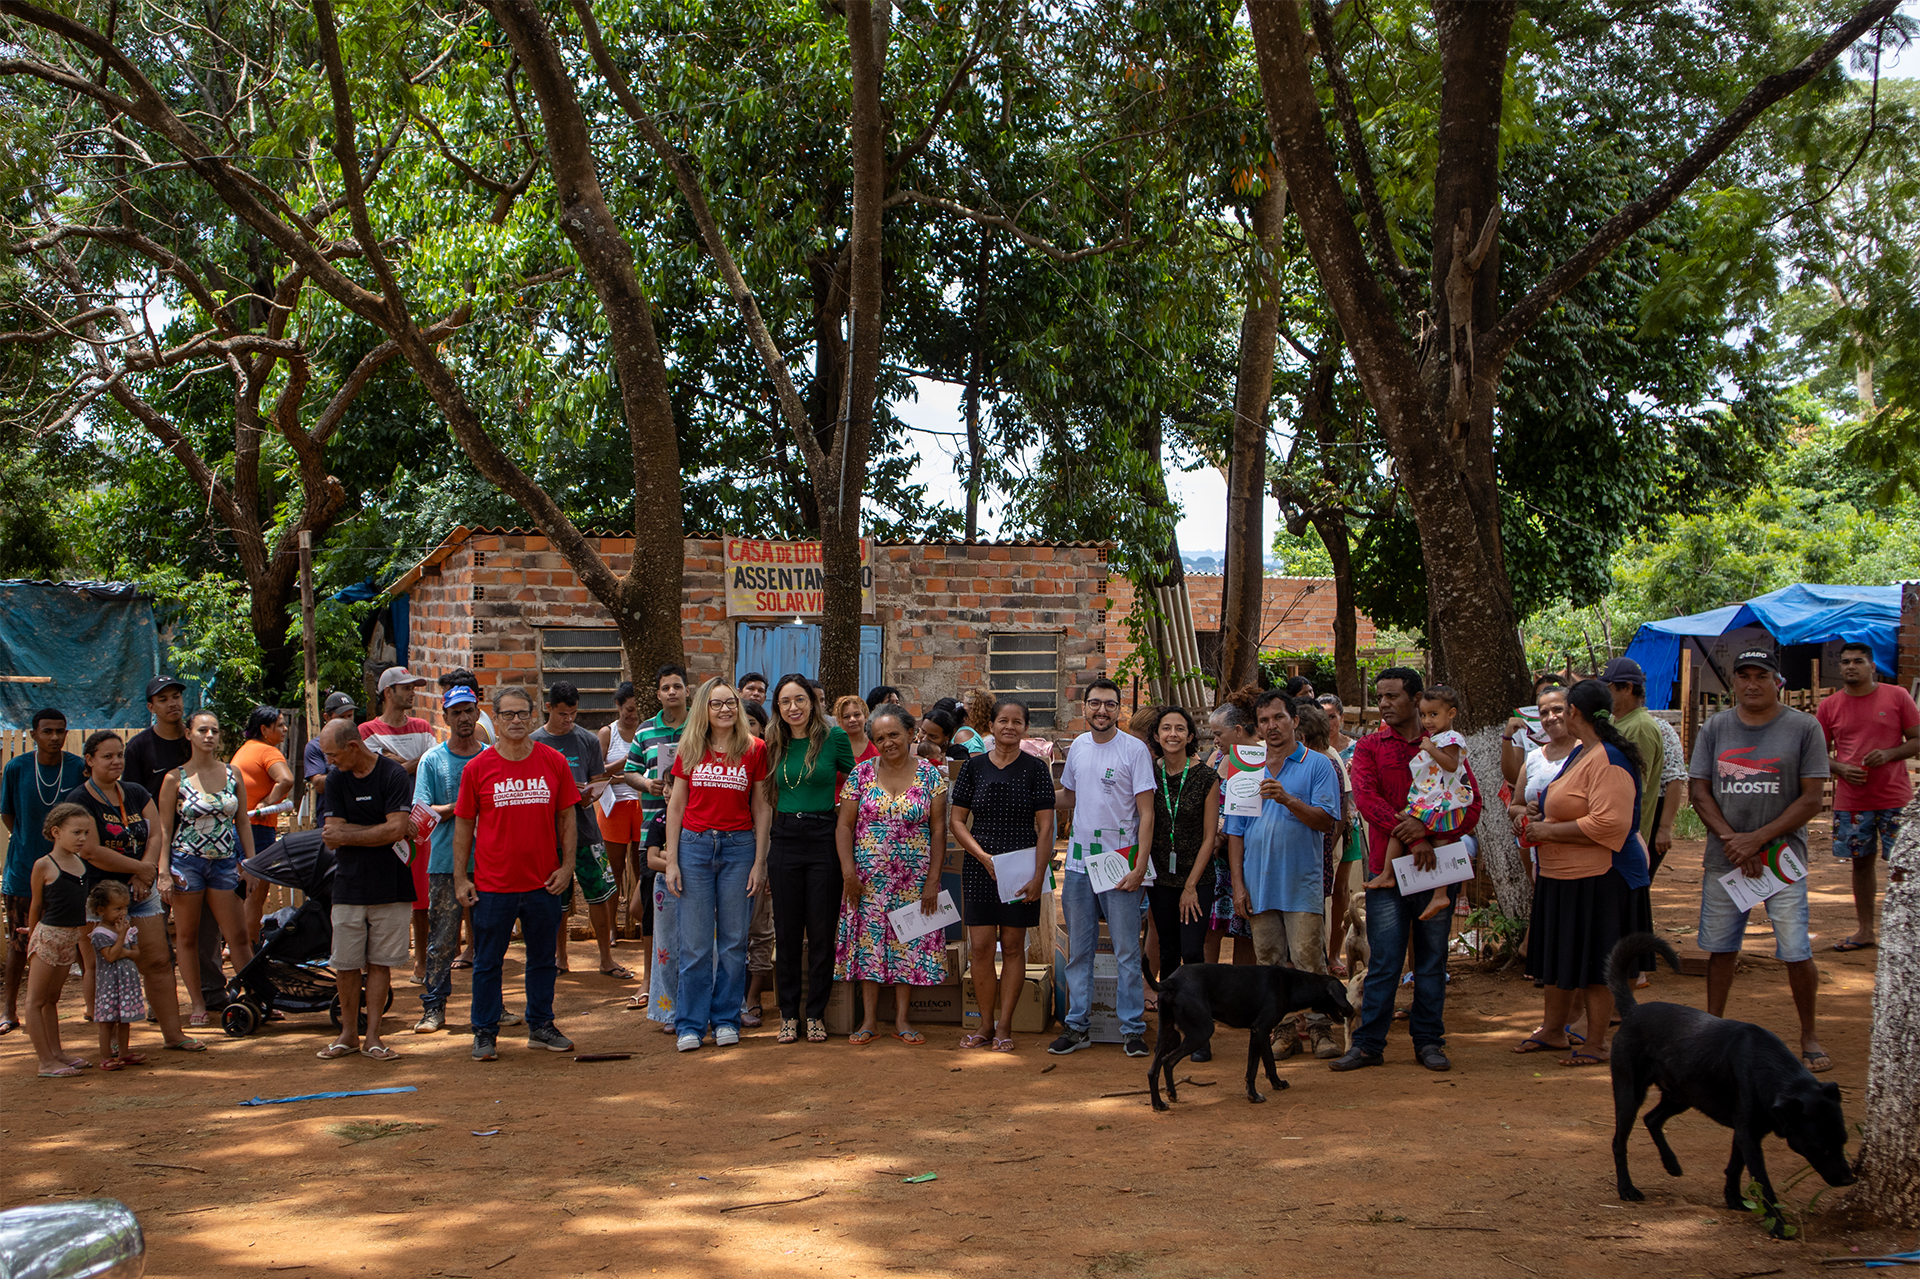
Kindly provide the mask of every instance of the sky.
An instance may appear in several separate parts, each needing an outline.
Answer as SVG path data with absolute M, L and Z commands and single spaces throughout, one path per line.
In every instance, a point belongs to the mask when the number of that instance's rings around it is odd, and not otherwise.
M 954 460 L 964 452 L 964 437 L 947 434 L 965 429 L 960 410 L 960 387 L 916 378 L 917 399 L 892 405 L 894 411 L 912 430 L 912 438 L 920 450 L 913 481 L 927 485 L 929 498 L 963 512 L 966 493 Z M 1183 553 L 1190 556 L 1205 553 L 1219 554 L 1225 547 L 1226 488 L 1224 475 L 1209 467 L 1195 472 L 1169 474 L 1170 485 L 1184 512 L 1176 534 Z M 1881 60 L 1882 78 L 1920 74 L 1920 40 Z M 997 536 L 1000 524 L 996 501 L 983 504 L 981 522 L 983 537 Z M 1269 540 L 1278 524 L 1278 504 L 1269 496 L 1264 503 L 1263 527 Z M 1920 20 L 1920 0 L 1909 0 L 1900 7 L 1904 15 Z M 1853 68 L 1849 59 L 1848 73 L 1864 79 L 1870 72 Z

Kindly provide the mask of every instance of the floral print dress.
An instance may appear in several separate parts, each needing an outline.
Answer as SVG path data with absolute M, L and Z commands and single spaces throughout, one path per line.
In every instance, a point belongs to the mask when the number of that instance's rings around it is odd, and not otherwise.
M 932 986 L 945 981 L 944 932 L 938 929 L 911 942 L 894 938 L 886 913 L 920 901 L 931 858 L 931 814 L 934 800 L 947 788 L 942 770 L 931 761 L 917 760 L 915 779 L 901 795 L 890 795 L 877 777 L 877 759 L 859 763 L 845 784 L 859 796 L 854 848 L 855 871 L 867 889 L 857 906 L 843 904 L 838 930 L 835 977 L 839 981 L 863 980 L 881 983 Z

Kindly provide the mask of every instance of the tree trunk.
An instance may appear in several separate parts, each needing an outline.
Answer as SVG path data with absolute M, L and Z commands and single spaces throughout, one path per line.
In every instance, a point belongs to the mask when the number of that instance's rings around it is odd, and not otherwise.
M 1469 734 L 1466 750 L 1482 802 L 1482 814 L 1476 831 L 1477 857 L 1491 878 L 1500 910 L 1512 918 L 1528 918 L 1531 912 L 1532 886 L 1527 873 L 1527 861 L 1516 840 L 1506 811 L 1497 798 L 1503 779 L 1501 768 L 1501 727 L 1489 726 Z
M 1218 699 L 1255 680 L 1258 671 L 1259 631 L 1263 603 L 1265 546 L 1261 505 L 1266 491 L 1267 415 L 1271 397 L 1280 301 L 1271 263 L 1278 252 L 1287 195 L 1285 183 L 1269 173 L 1263 193 L 1254 202 L 1251 220 L 1256 253 L 1242 325 L 1236 380 L 1229 476 L 1227 544 L 1220 623 L 1221 642 Z
M 1849 1199 L 1890 1224 L 1906 1227 L 1920 1226 L 1920 804 L 1907 806 L 1900 834 L 1888 859 L 1888 883 L 1883 903 L 1873 1001 L 1872 1031 L 1860 1153 L 1856 1170 L 1861 1180 Z
M 1357 657 L 1357 614 L 1350 542 L 1345 514 L 1337 510 L 1322 508 L 1308 512 L 1308 518 L 1323 542 L 1331 562 L 1335 591 L 1334 634 L 1334 660 L 1338 693 L 1344 705 L 1357 707 L 1365 704 L 1365 693 L 1360 681 Z
M 868 452 L 874 425 L 883 318 L 882 227 L 886 177 L 885 136 L 880 92 L 890 8 L 883 2 L 877 15 L 872 0 L 847 0 L 846 15 L 852 91 L 849 142 L 853 170 L 849 278 L 850 376 L 846 392 L 844 425 L 828 454 L 828 473 L 821 477 L 833 492 L 821 495 L 824 589 L 820 678 L 830 699 L 857 691 L 862 616 L 862 580 L 859 550 L 861 501 L 866 483 Z

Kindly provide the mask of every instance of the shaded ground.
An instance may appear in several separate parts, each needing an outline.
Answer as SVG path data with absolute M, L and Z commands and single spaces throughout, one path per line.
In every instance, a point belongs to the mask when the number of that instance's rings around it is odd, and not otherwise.
M 1244 1038 L 1223 1032 L 1215 1062 L 1181 1072 L 1218 1087 L 1185 1089 L 1175 1114 L 1154 1116 L 1144 1096 L 1102 1097 L 1143 1087 L 1145 1067 L 1108 1046 L 1055 1060 L 1029 1035 L 1014 1056 L 955 1050 L 959 1028 L 929 1027 L 928 1046 L 774 1045 L 770 1027 L 734 1050 L 685 1055 L 623 1004 L 625 988 L 593 972 L 590 944 L 575 944 L 576 972 L 560 982 L 560 1025 L 587 1051 L 632 1051 L 631 1062 L 580 1064 L 504 1037 L 498 1064 L 471 1064 L 465 1035 L 391 1036 L 403 1060 L 316 1062 L 325 1019 L 295 1019 L 195 1058 L 155 1052 L 150 1068 L 38 1081 L 23 1034 L 0 1039 L 4 1203 L 114 1194 L 136 1209 L 149 1235 L 151 1275 L 445 1276 L 454 1279 L 547 1275 L 756 1275 L 1065 1273 L 1200 1276 L 1277 1272 L 1401 1275 L 1757 1275 L 1815 1273 L 1821 1256 L 1920 1247 L 1920 1240 L 1854 1226 L 1829 1191 L 1799 1242 L 1776 1243 L 1717 1198 L 1727 1134 L 1694 1114 L 1668 1125 L 1687 1175 L 1666 1178 L 1643 1132 L 1633 1142 L 1633 1167 L 1647 1202 L 1622 1206 L 1613 1195 L 1608 1075 L 1506 1051 L 1538 1022 L 1538 995 L 1523 977 L 1456 969 L 1446 1012 L 1454 1071 L 1436 1076 L 1414 1066 L 1404 1033 L 1395 1033 L 1386 1068 L 1341 1077 L 1302 1057 L 1280 1066 L 1292 1089 L 1252 1107 L 1237 1092 Z M 1839 957 L 1823 947 L 1852 929 L 1847 881 L 1817 841 L 1813 915 L 1824 973 L 1822 1035 L 1856 1120 L 1864 1083 L 1873 951 Z M 1697 914 L 1698 845 L 1678 849 L 1656 885 L 1656 917 L 1685 949 Z M 1731 1012 L 1790 1035 L 1794 1022 L 1782 972 L 1757 964 L 1740 976 Z M 238 1107 L 243 1098 L 407 1084 L 416 1094 L 258 1108 Z M 1700 1004 L 1705 982 L 1661 973 L 1653 995 Z M 1805 1165 L 1777 1140 L 1767 1143 L 1776 1183 L 1784 1187 Z M 64 1007 L 69 1046 L 92 1048 L 74 991 Z M 1787 1195 L 1803 1208 L 1821 1186 L 1810 1176 Z M 724 1208 L 818 1195 L 803 1203 L 723 1213 Z M 395 1001 L 412 1023 L 414 987 Z M 1762 926 L 1748 947 L 1772 953 Z

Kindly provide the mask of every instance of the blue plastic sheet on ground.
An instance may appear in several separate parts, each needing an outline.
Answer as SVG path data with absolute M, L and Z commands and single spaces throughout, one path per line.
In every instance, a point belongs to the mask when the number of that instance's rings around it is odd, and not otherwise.
M 390 1094 L 409 1093 L 417 1091 L 416 1086 L 399 1086 L 364 1090 L 326 1092 L 269 1099 L 255 1098 L 238 1103 L 243 1106 L 257 1106 Z
M 0 581 L 0 674 L 51 677 L 47 683 L 0 682 L 0 728 L 28 729 L 34 711 L 47 705 L 61 709 L 74 729 L 145 723 L 144 692 L 147 682 L 162 671 L 162 651 L 151 602 L 128 583 Z
M 1742 627 L 1761 625 L 1779 645 L 1822 644 L 1834 641 L 1861 642 L 1871 646 L 1877 667 L 1889 678 L 1897 669 L 1897 640 L 1902 608 L 1902 587 L 1795 584 L 1742 603 L 1642 625 L 1625 654 L 1639 663 L 1647 675 L 1647 706 L 1657 709 L 1668 709 L 1683 641 L 1688 637 L 1714 637 Z

